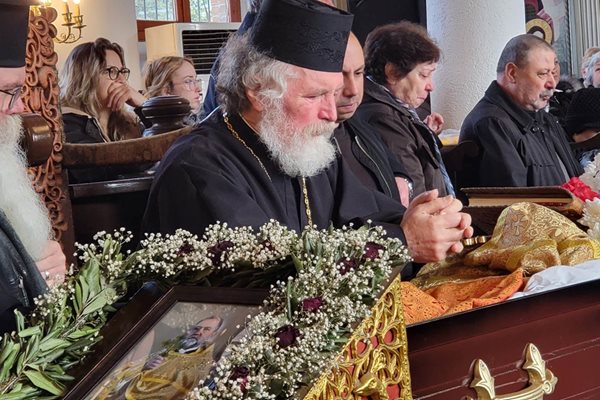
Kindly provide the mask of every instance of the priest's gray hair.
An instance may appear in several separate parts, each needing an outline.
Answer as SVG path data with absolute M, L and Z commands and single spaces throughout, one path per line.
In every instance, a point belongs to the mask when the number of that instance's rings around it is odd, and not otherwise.
M 256 91 L 260 100 L 266 105 L 276 99 L 282 98 L 287 89 L 287 81 L 294 77 L 293 66 L 271 58 L 258 51 L 249 42 L 247 33 L 243 35 L 233 35 L 228 41 L 222 54 L 216 86 L 219 98 L 219 102 L 224 111 L 231 114 L 235 114 L 249 109 L 251 104 L 247 96 L 247 91 L 252 90 Z

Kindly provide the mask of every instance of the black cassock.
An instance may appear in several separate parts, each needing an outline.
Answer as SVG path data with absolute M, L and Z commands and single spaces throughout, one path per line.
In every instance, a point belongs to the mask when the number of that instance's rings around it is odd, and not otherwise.
M 301 178 L 292 178 L 284 174 L 271 159 L 266 148 L 246 123 L 237 115 L 229 117 L 234 130 L 238 133 L 241 140 L 236 139 L 225 124 L 220 110 L 216 110 L 190 134 L 177 140 L 165 155 L 157 171 L 151 190 L 142 227 L 143 232 L 173 233 L 179 227 L 200 235 L 208 225 L 218 222 L 226 222 L 231 226 L 251 226 L 256 228 L 273 219 L 298 232 L 308 224 Z M 401 204 L 386 196 L 363 186 L 338 156 L 325 172 L 306 179 L 308 195 L 313 223 L 319 228 L 327 228 L 332 224 L 338 227 L 352 222 L 356 225 L 363 224 L 369 219 L 375 224 L 384 226 L 390 236 L 404 238 L 399 225 L 405 209 Z
M 24 312 L 34 305 L 33 299 L 46 292 L 47 287 L 34 262 L 30 257 L 4 213 L 0 210 L 0 334 L 16 329 L 14 309 L 20 309 Z

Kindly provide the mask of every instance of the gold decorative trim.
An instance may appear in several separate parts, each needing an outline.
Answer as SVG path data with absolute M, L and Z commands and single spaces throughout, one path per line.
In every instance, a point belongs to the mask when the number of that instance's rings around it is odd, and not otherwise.
M 525 353 L 525 359 L 523 363 L 522 369 L 528 373 L 529 379 L 529 386 L 521 391 L 503 395 L 496 395 L 494 379 L 491 374 L 486 364 L 480 359 L 475 360 L 474 376 L 470 386 L 477 392 L 477 400 L 539 400 L 543 399 L 544 395 L 553 393 L 558 378 L 547 368 L 539 350 L 534 344 L 530 343 L 526 346 Z
M 356 328 L 339 357 L 332 371 L 323 374 L 306 395 L 303 400 L 358 400 L 366 397 L 375 400 L 399 399 L 404 400 L 412 399 L 406 331 L 401 299 L 400 278 L 396 277 L 373 307 L 371 314 Z M 389 393 L 395 393 L 392 398 Z

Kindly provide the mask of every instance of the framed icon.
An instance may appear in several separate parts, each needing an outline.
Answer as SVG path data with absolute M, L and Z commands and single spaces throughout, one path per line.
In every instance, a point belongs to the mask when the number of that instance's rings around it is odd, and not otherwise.
M 92 353 L 76 371 L 74 384 L 63 398 L 68 399 L 107 399 L 148 398 L 185 399 L 192 389 L 204 382 L 209 382 L 213 368 L 231 342 L 243 334 L 246 321 L 259 312 L 260 306 L 268 294 L 267 290 L 182 286 L 177 286 L 165 291 L 153 284 L 147 285 L 131 299 L 129 303 L 118 311 L 101 332 L 103 338 Z

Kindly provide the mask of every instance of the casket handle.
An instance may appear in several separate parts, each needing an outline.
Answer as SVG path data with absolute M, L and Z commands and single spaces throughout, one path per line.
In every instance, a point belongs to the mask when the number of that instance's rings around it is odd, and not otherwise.
M 480 358 L 475 361 L 473 377 L 470 387 L 474 389 L 477 393 L 477 400 L 538 400 L 543 399 L 544 394 L 549 394 L 553 392 L 558 379 L 550 370 L 546 368 L 545 363 L 538 348 L 530 342 L 526 347 L 522 369 L 528 373 L 529 379 L 529 386 L 526 388 L 517 392 L 501 395 L 496 395 L 494 380 L 487 366 Z

